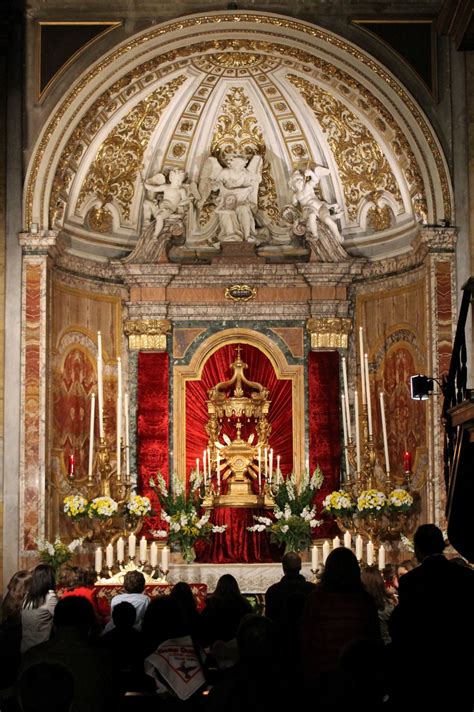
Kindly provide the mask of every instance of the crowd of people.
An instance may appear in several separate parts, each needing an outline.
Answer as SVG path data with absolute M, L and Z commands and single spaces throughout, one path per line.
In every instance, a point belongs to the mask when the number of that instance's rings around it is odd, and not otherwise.
M 18 571 L 10 581 L 2 604 L 0 684 L 0 711 L 5 712 L 94 712 L 186 709 L 206 712 L 252 710 L 259 712 L 283 709 L 310 699 L 316 710 L 339 710 L 360 704 L 366 710 L 401 710 L 407 707 L 406 689 L 410 690 L 410 706 L 427 709 L 473 710 L 474 697 L 469 674 L 472 669 L 474 571 L 460 558 L 448 560 L 441 530 L 430 524 L 418 528 L 414 540 L 417 563 L 410 560 L 388 567 L 381 573 L 374 565 L 361 568 L 352 550 L 341 547 L 331 552 L 316 584 L 301 575 L 301 557 L 292 551 L 283 556 L 283 578 L 266 590 L 264 614 L 254 611 L 232 575 L 222 575 L 202 611 L 198 611 L 190 586 L 184 582 L 176 583 L 168 596 L 147 597 L 143 573 L 131 571 L 124 576 L 124 591 L 112 599 L 109 611 L 96 598 L 92 573 L 76 570 L 66 589 L 56 586 L 53 568 L 41 563 L 32 572 Z

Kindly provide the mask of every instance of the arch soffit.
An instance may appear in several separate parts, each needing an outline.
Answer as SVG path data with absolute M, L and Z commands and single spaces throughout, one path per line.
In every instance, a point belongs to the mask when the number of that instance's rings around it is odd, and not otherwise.
M 304 117 L 300 122 L 303 139 L 309 125 L 317 123 L 321 103 L 315 106 L 313 99 L 318 91 L 323 101 L 339 102 L 342 111 L 349 111 L 370 133 L 388 159 L 389 169 L 395 177 L 399 189 L 400 209 L 408 217 L 410 199 L 424 198 L 428 220 L 434 223 L 439 217 L 452 216 L 452 194 L 446 163 L 439 143 L 425 116 L 414 100 L 393 75 L 360 48 L 321 28 L 285 17 L 244 12 L 192 16 L 169 22 L 135 36 L 104 57 L 82 76 L 55 109 L 35 147 L 26 180 L 24 212 L 25 225 L 37 220 L 44 228 L 53 227 L 56 208 L 72 188 L 78 196 L 103 136 L 110 134 L 124 116 L 157 89 L 174 82 L 176 91 L 188 96 L 192 82 L 198 83 L 199 63 L 213 62 L 217 54 L 221 58 L 220 77 L 229 84 L 242 85 L 245 76 L 239 71 L 239 57 L 252 52 L 257 64 L 252 76 L 258 86 L 258 57 L 279 57 L 273 83 L 277 91 L 287 84 L 286 98 L 305 105 Z M 337 159 L 317 131 L 313 137 L 306 137 L 311 158 L 337 169 Z M 336 175 L 325 198 L 339 201 L 344 192 L 343 182 Z M 304 156 L 293 155 L 297 142 L 287 139 L 278 148 L 286 147 L 286 161 L 293 161 L 293 168 Z M 124 225 L 124 240 L 129 239 L 134 228 Z M 172 133 L 168 117 L 168 142 L 171 150 Z M 137 218 L 137 207 L 132 205 L 131 216 Z M 172 113 L 169 106 L 164 106 L 163 115 Z M 149 139 L 156 142 L 156 132 L 151 131 Z M 281 123 L 276 115 L 274 123 L 281 130 Z M 115 225 L 118 220 L 114 204 Z

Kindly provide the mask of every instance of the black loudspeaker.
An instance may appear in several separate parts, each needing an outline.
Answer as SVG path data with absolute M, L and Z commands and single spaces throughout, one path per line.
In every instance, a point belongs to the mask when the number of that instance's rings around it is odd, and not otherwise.
M 433 390 L 433 380 L 424 375 L 415 375 L 410 378 L 411 398 L 417 400 L 427 400 L 430 394 Z

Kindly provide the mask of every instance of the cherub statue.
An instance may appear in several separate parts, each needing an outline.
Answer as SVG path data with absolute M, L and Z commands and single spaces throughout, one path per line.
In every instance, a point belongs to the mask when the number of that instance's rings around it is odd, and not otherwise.
M 239 153 L 233 153 L 225 158 L 226 167 L 222 166 L 216 158 L 212 156 L 206 159 L 201 174 L 198 188 L 201 197 L 197 205 L 201 209 L 212 191 L 219 191 L 219 197 L 217 205 L 217 211 L 220 218 L 221 230 L 220 236 L 224 239 L 233 239 L 230 235 L 234 233 L 237 240 L 256 241 L 254 213 L 257 209 L 258 187 L 262 177 L 262 158 L 255 154 L 251 159 Z M 238 224 L 238 232 L 236 228 L 235 217 Z
M 318 237 L 317 224 L 318 219 L 328 227 L 332 235 L 338 242 L 342 242 L 342 238 L 336 225 L 331 216 L 327 203 L 319 198 L 315 193 L 315 189 L 319 183 L 321 176 L 330 174 L 329 169 L 321 166 L 317 166 L 312 170 L 308 168 L 303 173 L 298 170 L 293 173 L 289 180 L 289 186 L 293 193 L 293 198 L 292 202 L 294 206 L 299 205 L 306 220 L 307 228 L 313 237 Z
M 143 216 L 145 225 L 149 224 L 154 217 L 155 225 L 153 236 L 156 237 L 160 234 L 164 226 L 164 221 L 174 215 L 184 215 L 187 208 L 195 197 L 192 185 L 183 183 L 185 178 L 185 173 L 182 169 L 176 168 L 172 168 L 169 172 L 169 183 L 166 183 L 166 177 L 160 172 L 145 182 L 145 188 L 151 192 L 159 194 L 160 192 L 163 197 L 158 204 L 153 199 L 145 199 L 143 207 Z

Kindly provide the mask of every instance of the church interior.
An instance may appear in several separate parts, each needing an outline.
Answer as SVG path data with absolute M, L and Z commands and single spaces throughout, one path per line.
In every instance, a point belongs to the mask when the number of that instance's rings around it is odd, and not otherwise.
M 282 551 L 291 544 L 272 518 L 291 481 L 294 497 L 309 489 L 306 545 L 299 547 L 308 573 L 346 536 L 360 560 L 398 563 L 419 524 L 434 523 L 446 533 L 455 550 L 474 561 L 468 525 L 474 415 L 471 394 L 473 254 L 474 81 L 472 3 L 431 0 L 417 2 L 343 1 L 151 3 L 28 0 L 8 3 L 0 25 L 2 74 L 0 189 L 0 366 L 0 553 L 3 588 L 15 571 L 37 564 L 39 541 L 82 539 L 75 561 L 95 568 L 105 582 L 128 557 L 149 569 L 213 587 L 218 571 L 239 572 L 242 591 L 257 593 L 279 577 Z M 199 497 L 199 526 L 215 532 L 196 541 L 189 566 L 166 507 L 178 497 Z M 378 504 L 357 505 L 367 491 L 383 498 L 384 517 Z M 143 511 L 131 513 L 132 499 Z

